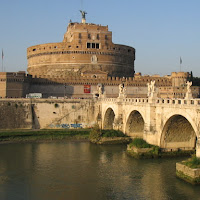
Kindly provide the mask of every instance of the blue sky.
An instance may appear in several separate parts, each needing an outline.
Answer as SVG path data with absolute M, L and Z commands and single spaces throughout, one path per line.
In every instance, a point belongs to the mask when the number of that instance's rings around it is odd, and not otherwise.
M 109 30 L 113 32 L 113 42 L 119 44 L 123 44 L 131 46 L 136 49 L 135 71 L 150 75 L 157 74 L 164 75 L 169 74 L 173 71 L 180 71 L 180 55 L 182 59 L 181 71 L 193 71 L 193 76 L 200 76 L 200 4 L 200 0 L 120 0 L 40 0 L 0 0 L 0 47 L 4 52 L 4 65 L 7 71 L 25 71 L 27 68 L 26 49 L 30 46 L 38 44 L 57 42 L 61 42 L 70 19 L 75 22 L 81 22 L 80 8 L 87 11 L 86 18 L 87 22 L 105 25 L 109 25 Z

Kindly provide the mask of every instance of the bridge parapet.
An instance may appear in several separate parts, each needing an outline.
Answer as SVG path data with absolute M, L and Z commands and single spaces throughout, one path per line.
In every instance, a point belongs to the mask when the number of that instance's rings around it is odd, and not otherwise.
M 121 99 L 117 98 L 104 98 L 100 100 L 104 102 L 118 102 L 127 103 L 144 104 L 148 103 L 148 104 L 152 103 L 156 104 L 175 105 L 180 105 L 195 106 L 199 106 L 200 104 L 200 99 L 168 99 L 156 98 L 154 102 L 149 101 L 149 98 L 125 98 Z
M 132 103 L 148 103 L 148 98 L 122 98 L 124 99 L 118 98 L 103 98 L 105 99 L 101 99 L 101 101 L 106 102 L 122 102 L 127 103 L 125 102 Z
M 140 103 L 148 103 L 148 101 L 149 103 L 148 98 L 126 98 L 121 101 L 126 102 Z
M 160 98 L 156 100 L 156 103 L 159 104 L 174 104 L 187 105 L 196 106 L 200 105 L 200 99 L 192 99 L 188 100 L 184 99 L 160 99 Z

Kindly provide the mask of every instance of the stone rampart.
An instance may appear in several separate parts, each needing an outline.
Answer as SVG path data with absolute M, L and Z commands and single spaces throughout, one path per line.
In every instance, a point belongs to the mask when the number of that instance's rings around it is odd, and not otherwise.
M 28 129 L 32 128 L 32 115 L 31 106 L 29 102 L 30 101 L 26 101 L 19 99 L 9 99 L 3 100 L 5 99 L 0 99 L 0 129 Z
M 91 127 L 95 124 L 96 120 L 96 111 L 97 107 L 95 107 L 95 101 L 91 100 L 75 99 L 71 100 L 67 99 L 0 99 L 0 129 L 29 129 L 33 128 L 40 129 L 49 129 L 54 128 L 52 129 L 63 128 L 87 128 Z
M 66 99 L 34 99 L 33 101 L 32 99 L 33 115 L 35 128 L 47 129 L 52 128 L 89 128 L 93 126 L 95 124 L 96 120 L 96 113 L 95 101 L 91 100 L 83 99 L 72 99 L 74 100 Z

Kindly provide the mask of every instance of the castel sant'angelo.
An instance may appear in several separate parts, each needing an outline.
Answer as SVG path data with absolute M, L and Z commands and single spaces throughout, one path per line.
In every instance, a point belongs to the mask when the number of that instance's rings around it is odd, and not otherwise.
M 19 98 L 31 93 L 41 93 L 43 98 L 55 97 L 56 98 L 93 98 L 98 92 L 97 86 L 100 85 L 103 87 L 104 93 L 107 97 L 117 97 L 119 93 L 119 85 L 122 84 L 126 86 L 126 91 L 127 97 L 147 97 L 147 84 L 154 80 L 157 92 L 159 97 L 168 98 L 184 98 L 186 90 L 185 86 L 189 73 L 185 72 L 172 72 L 172 74 L 162 77 L 158 75 L 149 76 L 149 75 L 142 76 L 141 73 L 135 73 L 135 68 L 134 64 L 135 58 L 135 49 L 129 46 L 112 43 L 112 32 L 108 30 L 108 26 L 104 26 L 86 22 L 86 11 L 80 11 L 82 16 L 82 23 L 74 22 L 69 22 L 68 26 L 62 42 L 56 43 L 41 44 L 29 47 L 27 50 L 28 68 L 27 67 L 28 75 L 24 72 L 0 72 L 0 97 L 6 97 Z M 197 97 L 199 93 L 199 88 L 192 87 L 193 96 Z
M 28 74 L 40 76 L 44 74 L 51 76 L 60 76 L 61 74 L 64 76 L 81 76 L 82 73 L 93 72 L 101 73 L 105 74 L 109 76 L 119 76 L 123 77 L 134 76 L 134 71 L 135 49 L 131 47 L 123 45 L 114 44 L 112 41 L 112 32 L 108 30 L 108 26 L 103 26 L 95 24 L 86 23 L 85 16 L 85 12 L 81 10 L 82 16 L 82 23 L 70 22 L 68 26 L 67 31 L 64 35 L 63 41 L 59 43 L 42 44 L 30 47 L 27 49 L 28 67 Z

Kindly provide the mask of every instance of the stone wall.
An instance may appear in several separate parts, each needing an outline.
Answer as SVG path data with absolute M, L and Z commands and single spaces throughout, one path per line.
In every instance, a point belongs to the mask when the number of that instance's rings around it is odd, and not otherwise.
M 183 179 L 188 182 L 195 184 L 200 184 L 200 170 L 199 168 L 195 169 L 191 168 L 187 166 L 182 163 L 176 163 L 176 174 L 179 178 Z
M 32 128 L 32 115 L 30 103 L 28 101 L 18 100 L 6 99 L 8 100 L 0 100 L 0 129 L 17 129 Z
M 32 100 L 33 120 L 34 128 L 46 129 L 53 128 L 88 128 L 93 126 L 96 122 L 97 114 L 95 105 L 95 101 L 82 99 L 81 100 L 75 99 L 71 100 L 65 99 L 34 99 L 36 100 Z
M 33 128 L 38 129 L 65 128 L 87 128 L 91 127 L 96 123 L 97 113 L 95 105 L 95 101 L 91 100 L 75 100 L 61 99 L 63 100 L 55 99 L 8 99 L 4 100 L 0 99 L 0 129 L 29 129 Z
M 63 42 L 57 43 L 51 43 L 32 46 L 27 49 L 28 69 L 28 73 L 32 75 L 37 75 L 37 76 L 45 74 L 50 76 L 55 75 L 57 76 L 61 74 L 64 76 L 68 76 L 70 74 L 79 74 L 86 71 L 92 71 L 99 70 L 107 73 L 111 76 L 129 77 L 134 75 L 134 71 L 135 49 L 131 47 L 123 45 L 114 44 L 112 41 L 112 32 L 108 31 L 108 27 L 94 24 L 70 23 L 68 27 L 67 32 L 65 33 Z

